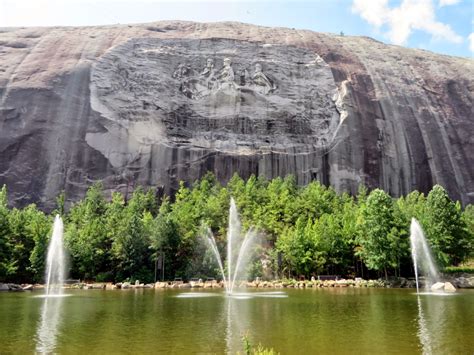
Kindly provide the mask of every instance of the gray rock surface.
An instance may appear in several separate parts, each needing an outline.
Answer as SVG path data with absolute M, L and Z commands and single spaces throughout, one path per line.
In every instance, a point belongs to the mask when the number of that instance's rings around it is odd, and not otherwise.
M 474 202 L 474 128 L 473 111 L 474 65 L 472 60 L 382 44 L 369 38 L 331 35 L 302 30 L 261 27 L 237 23 L 198 23 L 173 21 L 148 24 L 72 28 L 9 28 L 0 31 L 0 184 L 8 184 L 12 204 L 19 205 L 35 202 L 46 208 L 53 208 L 56 195 L 65 190 L 69 202 L 81 198 L 89 184 L 102 179 L 107 190 L 129 193 L 135 185 L 162 186 L 167 193 L 174 192 L 181 180 L 191 182 L 211 170 L 224 183 L 237 171 L 243 178 L 255 173 L 270 178 L 293 173 L 301 185 L 315 179 L 345 191 L 356 192 L 359 183 L 382 188 L 394 195 L 404 194 L 416 189 L 427 192 L 435 182 L 445 186 L 452 197 L 465 203 Z
M 4 283 L 0 283 L 0 291 L 6 291 L 19 292 L 24 291 L 22 287 L 20 285 L 16 284 L 8 283 L 9 284 Z
M 450 282 L 457 288 L 474 288 L 474 276 L 471 274 L 463 274 L 459 276 L 453 276 L 450 278 Z

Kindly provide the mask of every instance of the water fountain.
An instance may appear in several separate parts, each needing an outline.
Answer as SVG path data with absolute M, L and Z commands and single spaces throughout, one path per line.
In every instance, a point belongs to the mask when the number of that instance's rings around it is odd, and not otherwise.
M 440 280 L 439 274 L 430 249 L 419 222 L 414 218 L 412 218 L 410 229 L 410 240 L 412 256 L 414 267 L 417 293 L 419 293 L 419 272 L 420 270 L 427 280 L 425 288 L 429 289 L 429 287 Z
M 60 216 L 56 215 L 53 228 L 53 233 L 49 244 L 47 256 L 46 273 L 45 277 L 46 281 L 46 296 L 54 296 L 63 294 L 63 289 L 62 287 L 65 279 L 66 267 L 66 258 L 63 243 L 63 223 Z
M 53 233 L 48 248 L 46 270 L 45 276 L 46 284 L 46 291 L 36 335 L 36 353 L 53 353 L 56 346 L 58 328 L 61 322 L 62 306 L 62 297 L 67 296 L 63 292 L 63 285 L 66 274 L 66 257 L 63 242 L 63 223 L 60 216 L 56 215 L 53 227 Z
M 444 312 L 445 304 L 437 298 L 428 297 L 421 299 L 420 295 L 428 295 L 447 296 L 453 294 L 444 292 L 432 292 L 431 286 L 441 284 L 444 289 L 445 284 L 440 282 L 440 277 L 432 253 L 419 222 L 414 218 L 412 218 L 410 229 L 410 242 L 415 274 L 417 294 L 418 322 L 418 330 L 417 335 L 420 342 L 420 349 L 423 354 L 430 354 L 440 352 L 442 348 L 440 340 L 444 331 L 443 325 L 445 321 L 445 317 Z M 425 287 L 429 292 L 419 293 L 419 280 L 420 272 L 426 278 Z M 428 308 L 426 314 L 423 308 Z
M 244 234 L 241 233 L 241 226 L 235 202 L 231 197 L 229 213 L 229 221 L 227 237 L 227 258 L 226 260 L 227 272 L 226 272 L 214 237 L 210 228 L 204 228 L 203 235 L 217 261 L 224 284 L 227 295 L 234 299 L 244 300 L 256 297 L 271 298 L 288 298 L 287 293 L 280 291 L 254 292 L 235 292 L 236 284 L 242 280 L 246 280 L 246 270 L 252 254 L 252 248 L 256 243 L 258 235 L 255 229 L 251 228 Z M 184 292 L 175 297 L 182 298 L 197 298 L 217 296 L 218 294 L 214 293 L 196 292 Z
M 241 229 L 241 225 L 234 199 L 231 198 L 229 213 L 229 223 L 227 237 L 227 275 L 225 273 L 221 257 L 218 250 L 216 242 L 212 233 L 208 227 L 205 232 L 207 241 L 217 260 L 222 276 L 227 294 L 232 294 L 234 290 L 236 282 L 237 281 L 244 276 L 245 270 L 251 255 L 250 247 L 254 244 L 257 235 L 254 229 L 250 228 L 242 238 Z

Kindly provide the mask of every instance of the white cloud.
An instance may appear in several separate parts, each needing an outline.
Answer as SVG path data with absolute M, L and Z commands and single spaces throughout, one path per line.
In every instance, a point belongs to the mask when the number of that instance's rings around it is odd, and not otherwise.
M 468 37 L 469 48 L 472 53 L 474 53 L 474 32 L 472 32 Z
M 456 4 L 460 2 L 460 0 L 439 0 L 439 5 L 440 7 L 445 6 L 455 5 Z
M 397 7 L 390 7 L 387 0 L 353 0 L 352 11 L 360 16 L 370 24 L 378 28 L 386 25 L 388 28 L 387 36 L 392 43 L 400 45 L 405 44 L 414 30 L 418 30 L 428 33 L 435 39 L 442 39 L 459 44 L 463 41 L 462 37 L 455 33 L 449 25 L 436 20 L 436 16 L 432 0 L 403 0 L 401 4 Z M 446 2 L 452 2 L 455 0 L 440 0 Z

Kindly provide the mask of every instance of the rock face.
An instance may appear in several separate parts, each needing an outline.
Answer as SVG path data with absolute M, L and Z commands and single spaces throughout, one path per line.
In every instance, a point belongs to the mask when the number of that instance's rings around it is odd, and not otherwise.
M 445 186 L 453 198 L 469 203 L 474 202 L 474 125 L 472 108 L 474 68 L 472 60 L 445 56 L 423 51 L 385 45 L 368 38 L 342 36 L 279 28 L 268 28 L 235 23 L 160 22 L 146 25 L 71 28 L 35 28 L 3 29 L 0 35 L 0 184 L 7 184 L 13 204 L 39 203 L 42 207 L 51 208 L 57 195 L 64 189 L 69 202 L 81 198 L 89 184 L 102 179 L 106 189 L 129 193 L 135 185 L 162 186 L 167 193 L 172 193 L 182 179 L 189 183 L 211 170 L 224 183 L 236 172 L 245 177 L 254 174 L 270 178 L 294 173 L 299 185 L 317 179 L 342 191 L 356 192 L 359 184 L 382 188 L 394 195 L 404 194 L 416 189 L 427 192 L 435 182 Z
M 474 288 L 474 276 L 473 276 L 469 274 L 464 274 L 463 276 L 455 277 L 451 280 L 454 285 L 458 288 Z

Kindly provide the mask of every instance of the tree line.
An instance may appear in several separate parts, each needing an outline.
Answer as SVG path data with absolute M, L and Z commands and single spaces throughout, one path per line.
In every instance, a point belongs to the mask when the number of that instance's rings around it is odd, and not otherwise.
M 173 197 L 158 197 L 154 189 L 137 188 L 128 200 L 118 191 L 106 196 L 100 183 L 91 186 L 83 199 L 73 204 L 66 212 L 64 208 L 65 195 L 59 195 L 56 210 L 47 215 L 33 204 L 21 209 L 9 208 L 6 186 L 0 192 L 0 282 L 41 282 L 44 278 L 46 252 L 55 213 L 63 217 L 65 228 L 64 238 L 70 261 L 70 277 L 84 280 L 109 281 L 139 280 L 149 282 L 156 278 L 157 258 L 164 256 L 164 278 L 219 277 L 217 264 L 201 239 L 203 225 L 212 229 L 222 254 L 225 249 L 229 203 L 232 196 L 235 200 L 242 220 L 242 228 L 246 230 L 253 226 L 257 229 L 262 241 L 256 249 L 250 269 L 250 277 L 296 277 L 326 274 L 369 277 L 388 276 L 411 276 L 413 272 L 409 241 L 409 225 L 412 217 L 418 219 L 423 227 L 436 259 L 440 267 L 456 265 L 474 256 L 474 205 L 469 205 L 463 209 L 460 203 L 451 200 L 443 187 L 437 185 L 426 195 L 417 191 L 395 199 L 380 189 L 370 191 L 361 186 L 356 196 L 340 193 L 315 181 L 299 187 L 292 176 L 267 180 L 253 176 L 245 180 L 236 175 L 223 187 L 211 173 L 187 188 L 183 182 Z

